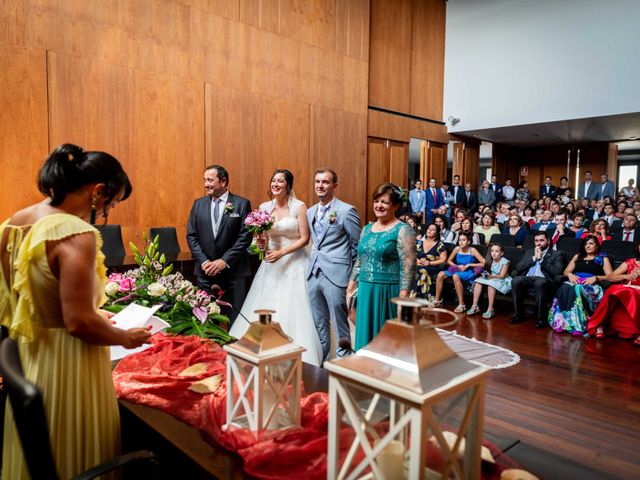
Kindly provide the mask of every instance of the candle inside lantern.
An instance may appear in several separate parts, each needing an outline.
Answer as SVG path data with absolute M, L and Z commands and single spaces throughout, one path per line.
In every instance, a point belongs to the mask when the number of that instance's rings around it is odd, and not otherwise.
M 405 478 L 404 473 L 404 458 L 405 448 L 401 441 L 393 440 L 387 444 L 377 458 L 377 463 L 383 473 L 385 480 L 401 480 Z

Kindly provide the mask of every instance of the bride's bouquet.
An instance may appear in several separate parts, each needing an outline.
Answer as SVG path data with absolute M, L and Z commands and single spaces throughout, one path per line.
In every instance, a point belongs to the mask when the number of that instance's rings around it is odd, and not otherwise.
M 262 234 L 267 231 L 272 227 L 274 222 L 272 217 L 269 212 L 258 210 L 254 210 L 248 214 L 244 221 L 246 228 L 254 235 L 253 238 L 252 243 L 249 248 L 250 253 L 257 255 L 261 261 L 264 260 L 266 253 L 266 247 L 261 247 L 256 243 L 257 238 L 262 237 Z

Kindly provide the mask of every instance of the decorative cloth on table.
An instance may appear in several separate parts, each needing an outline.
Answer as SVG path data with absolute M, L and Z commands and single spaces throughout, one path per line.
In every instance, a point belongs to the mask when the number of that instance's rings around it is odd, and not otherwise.
M 178 418 L 197 429 L 205 432 L 222 447 L 242 456 L 244 469 L 251 476 L 262 479 L 280 479 L 303 478 L 310 480 L 327 478 L 328 396 L 325 392 L 317 392 L 303 397 L 301 401 L 301 427 L 297 429 L 277 430 L 265 434 L 257 439 L 249 429 L 232 428 L 223 433 L 222 426 L 225 422 L 226 394 L 226 381 L 222 381 L 215 392 L 208 394 L 199 394 L 188 389 L 192 384 L 216 374 L 226 376 L 226 355 L 223 349 L 217 345 L 197 337 L 187 336 L 170 336 L 159 333 L 152 337 L 153 345 L 145 351 L 123 358 L 113 372 L 113 378 L 117 393 L 120 398 L 157 408 Z M 515 463 L 486 440 L 485 444 L 492 452 L 497 464 L 484 463 L 482 472 L 485 479 L 499 479 L 502 471 L 507 468 L 518 468 Z M 345 428 L 342 433 L 340 457 L 345 457 L 354 437 L 353 429 Z M 427 452 L 427 463 L 435 468 L 442 460 L 442 454 L 430 443 Z M 207 369 L 191 376 L 179 376 L 180 371 L 197 363 L 202 363 Z M 465 343 L 457 347 L 477 356 L 480 345 Z M 449 331 L 445 336 L 456 335 Z M 381 428 L 386 428 L 386 424 L 380 424 Z

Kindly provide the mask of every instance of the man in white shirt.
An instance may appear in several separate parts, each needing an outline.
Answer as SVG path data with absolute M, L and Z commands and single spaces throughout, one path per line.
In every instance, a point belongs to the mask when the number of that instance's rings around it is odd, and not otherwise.
M 609 226 L 613 226 L 615 224 L 620 224 L 621 220 L 621 219 L 615 216 L 614 213 L 614 206 L 610 204 L 606 204 L 603 209 L 604 214 L 603 218 L 608 222 Z
M 640 243 L 640 228 L 638 228 L 638 218 L 634 215 L 625 215 L 623 222 L 623 228 L 620 232 L 615 232 L 612 236 L 613 240 L 623 241 L 627 241 L 635 243 Z
M 598 198 L 597 185 L 592 182 L 592 171 L 585 171 L 585 180 L 579 184 L 578 193 L 578 198 L 582 199 L 586 198 L 590 200 L 595 200 Z
M 515 189 L 512 185 L 512 181 L 509 177 L 505 180 L 505 184 L 502 190 L 502 194 L 505 202 L 510 203 L 508 204 L 513 205 L 513 202 L 515 194 Z

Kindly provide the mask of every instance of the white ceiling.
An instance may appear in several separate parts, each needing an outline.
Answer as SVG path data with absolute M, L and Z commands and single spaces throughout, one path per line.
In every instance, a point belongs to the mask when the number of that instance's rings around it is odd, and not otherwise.
M 475 137 L 486 141 L 524 147 L 564 144 L 571 144 L 606 141 L 611 142 L 619 142 L 628 140 L 632 137 L 640 138 L 640 112 L 624 114 L 568 120 L 514 126 L 463 131 L 455 131 L 456 134 Z M 635 146 L 620 146 L 627 149 L 640 148 L 640 142 Z

